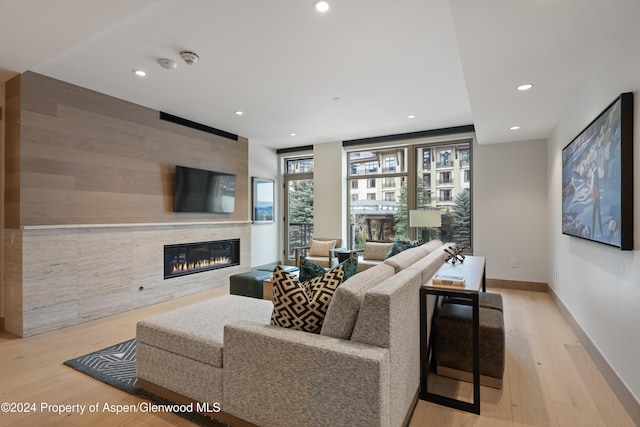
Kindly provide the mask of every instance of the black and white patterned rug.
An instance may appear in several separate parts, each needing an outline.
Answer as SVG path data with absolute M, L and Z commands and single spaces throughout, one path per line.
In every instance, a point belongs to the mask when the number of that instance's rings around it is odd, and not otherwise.
M 71 360 L 65 361 L 64 364 L 114 387 L 132 394 L 140 394 L 137 387 L 136 364 L 136 340 L 135 338 Z
M 159 396 L 154 395 L 142 389 L 137 386 L 136 363 L 136 338 L 63 362 L 68 366 L 125 392 L 150 400 L 154 403 L 166 405 L 173 403 Z M 226 424 L 219 422 L 197 412 L 177 412 L 178 415 L 191 421 L 198 425 L 212 427 L 228 427 Z

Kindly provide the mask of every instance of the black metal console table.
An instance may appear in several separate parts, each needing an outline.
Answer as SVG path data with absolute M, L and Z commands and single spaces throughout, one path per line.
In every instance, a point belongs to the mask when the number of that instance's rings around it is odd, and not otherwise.
M 464 286 L 433 284 L 432 277 L 420 287 L 420 342 L 421 380 L 420 399 L 473 413 L 480 414 L 480 393 L 479 310 L 478 299 L 480 291 L 486 291 L 485 265 L 485 258 L 478 256 L 466 256 L 463 263 L 453 265 L 449 263 L 443 264 L 435 274 L 463 276 L 465 280 Z M 456 297 L 456 303 L 473 306 L 472 336 L 473 384 L 473 402 L 468 402 L 433 393 L 428 390 L 428 378 L 433 362 L 432 335 L 427 333 L 434 320 L 427 318 L 427 298 L 429 294 L 436 295 L 436 308 L 433 314 L 435 317 L 439 304 L 439 298 L 448 296 Z

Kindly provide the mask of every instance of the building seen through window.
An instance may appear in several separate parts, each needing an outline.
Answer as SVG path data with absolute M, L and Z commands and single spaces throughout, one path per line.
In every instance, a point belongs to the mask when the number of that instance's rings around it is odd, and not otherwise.
M 349 171 L 349 230 L 350 247 L 358 249 L 363 247 L 366 240 L 393 240 L 399 237 L 412 237 L 415 231 L 408 226 L 408 205 L 413 206 L 417 209 L 439 209 L 442 214 L 442 227 L 432 230 L 424 230 L 417 236 L 454 242 L 467 247 L 471 247 L 471 208 L 470 204 L 471 176 L 471 145 L 469 141 L 460 142 L 423 145 L 410 145 L 370 150 L 353 151 L 348 153 Z M 408 164 L 408 151 L 414 150 L 414 167 Z M 417 188 L 408 191 L 409 176 Z

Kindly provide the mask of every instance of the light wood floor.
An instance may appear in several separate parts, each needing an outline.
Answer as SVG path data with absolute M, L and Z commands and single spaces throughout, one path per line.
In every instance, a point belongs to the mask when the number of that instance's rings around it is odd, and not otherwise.
M 505 308 L 504 315 L 506 338 L 506 361 L 503 390 L 481 387 L 481 416 L 447 408 L 426 401 L 419 401 L 409 427 L 474 426 L 478 427 L 525 426 L 599 427 L 636 426 L 616 397 L 553 302 L 548 293 L 501 289 L 490 290 L 502 294 Z M 456 389 L 458 398 L 471 400 L 472 392 L 471 384 L 439 379 L 440 383 Z
M 635 425 L 620 404 L 549 297 L 546 293 L 498 289 L 504 299 L 507 352 L 504 389 L 481 388 L 482 416 L 475 415 L 420 401 L 412 418 L 411 427 L 473 426 L 597 426 L 610 427 Z M 87 425 L 132 426 L 189 426 L 193 425 L 173 414 L 112 414 L 104 412 L 60 415 L 40 412 L 40 404 L 91 404 L 130 405 L 142 400 L 115 389 L 63 365 L 63 361 L 135 337 L 135 324 L 140 319 L 178 307 L 227 293 L 229 288 L 224 287 L 154 306 L 23 339 L 0 333 L 0 402 L 36 403 L 37 413 L 0 413 L 0 426 L 82 426 Z M 462 396 L 471 393 L 467 383 L 456 383 L 455 389 Z

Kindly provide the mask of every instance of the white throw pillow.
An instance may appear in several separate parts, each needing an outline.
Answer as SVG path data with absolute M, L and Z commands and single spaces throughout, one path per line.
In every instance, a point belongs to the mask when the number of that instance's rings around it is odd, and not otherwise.
M 336 244 L 336 240 L 321 241 L 319 240 L 311 240 L 309 252 L 309 256 L 318 256 L 329 257 L 329 253 L 331 249 L 334 249 Z
M 368 260 L 377 260 L 384 261 L 390 249 L 394 242 L 385 243 L 387 242 L 365 242 L 364 252 L 363 259 Z

